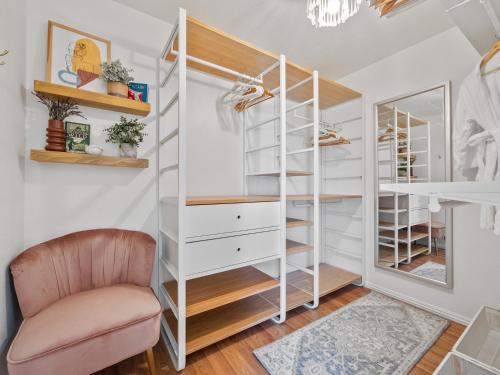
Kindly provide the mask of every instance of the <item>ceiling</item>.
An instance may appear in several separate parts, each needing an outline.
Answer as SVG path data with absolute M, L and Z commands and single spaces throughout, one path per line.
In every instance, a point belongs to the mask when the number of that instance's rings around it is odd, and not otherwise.
M 284 53 L 291 60 L 306 67 L 319 70 L 322 75 L 337 79 L 371 64 L 454 26 L 440 1 L 434 0 L 427 0 L 392 17 L 381 19 L 375 10 L 369 8 L 364 0 L 360 12 L 345 23 L 335 28 L 315 29 L 305 17 L 306 0 L 213 0 L 209 1 L 191 0 L 115 0 L 115 1 L 171 23 L 175 22 L 178 7 L 186 7 L 188 15 L 255 45 L 274 53 Z

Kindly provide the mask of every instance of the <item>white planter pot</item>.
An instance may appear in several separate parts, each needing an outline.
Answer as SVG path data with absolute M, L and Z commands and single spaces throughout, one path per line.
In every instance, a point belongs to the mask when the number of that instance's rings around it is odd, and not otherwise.
M 123 143 L 119 145 L 119 149 L 120 157 L 126 157 L 133 158 L 137 158 L 137 146 L 126 143 Z

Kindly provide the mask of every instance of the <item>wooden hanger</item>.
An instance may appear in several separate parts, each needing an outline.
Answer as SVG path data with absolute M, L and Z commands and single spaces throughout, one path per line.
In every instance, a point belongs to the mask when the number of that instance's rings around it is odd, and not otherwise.
M 383 142 L 385 141 L 394 139 L 394 129 L 391 127 L 387 127 L 385 133 L 379 136 L 378 138 L 378 142 Z M 406 133 L 398 132 L 397 137 L 398 140 L 402 140 L 407 139 L 407 135 Z
M 480 69 L 483 69 L 488 63 L 500 50 L 500 41 L 496 41 L 485 56 L 483 58 L 480 64 Z M 496 71 L 500 69 L 500 68 L 497 68 L 493 70 Z M 493 73 L 491 72 L 487 72 L 489 73 L 484 73 L 486 74 Z
M 345 144 L 349 144 L 351 143 L 348 139 L 343 136 L 338 135 L 336 130 L 330 129 L 322 129 L 320 132 L 319 141 L 320 141 L 319 145 L 320 147 L 325 146 L 329 146 Z
M 254 98 L 247 100 L 248 99 L 243 99 L 237 103 L 234 107 L 237 112 L 241 112 L 255 105 L 271 98 L 274 97 L 274 94 L 264 87 L 263 93 L 260 97 Z M 250 88 L 242 95 L 251 95 L 255 93 L 257 91 L 256 88 Z

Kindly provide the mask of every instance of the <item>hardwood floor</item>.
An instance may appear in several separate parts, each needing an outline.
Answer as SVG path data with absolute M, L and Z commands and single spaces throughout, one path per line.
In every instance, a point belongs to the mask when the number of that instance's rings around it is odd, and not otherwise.
M 266 372 L 253 355 L 253 350 L 269 343 L 310 323 L 367 294 L 371 290 L 361 287 L 350 286 L 322 298 L 320 305 L 316 310 L 309 310 L 302 307 L 293 310 L 288 313 L 286 322 L 281 325 L 268 321 L 192 354 L 187 357 L 187 367 L 179 374 L 199 375 L 266 374 Z M 412 371 L 411 375 L 427 375 L 432 373 L 462 333 L 465 327 L 452 321 L 448 328 L 422 358 Z M 149 375 L 145 352 L 97 373 L 96 375 Z M 154 350 L 158 375 L 168 375 L 177 373 L 169 358 L 166 348 L 160 339 Z

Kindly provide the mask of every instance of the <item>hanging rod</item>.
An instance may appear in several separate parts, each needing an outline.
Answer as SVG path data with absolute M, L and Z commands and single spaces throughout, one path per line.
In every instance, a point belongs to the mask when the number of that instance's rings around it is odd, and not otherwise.
M 203 65 L 208 67 L 231 75 L 251 82 L 254 82 L 259 84 L 263 84 L 263 80 L 259 78 L 253 77 L 222 66 L 204 60 L 190 55 L 186 55 L 186 59 L 195 63 Z M 171 54 L 177 57 L 178 53 L 177 51 L 171 50 Z

